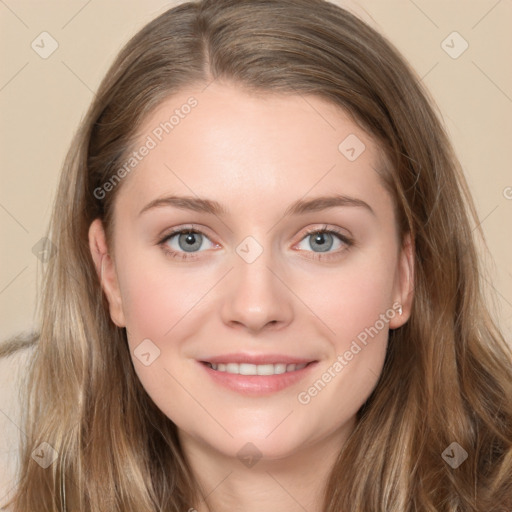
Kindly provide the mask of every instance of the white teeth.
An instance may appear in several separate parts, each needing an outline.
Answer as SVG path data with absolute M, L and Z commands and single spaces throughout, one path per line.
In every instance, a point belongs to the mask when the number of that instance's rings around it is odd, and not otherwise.
M 238 373 L 242 375 L 258 375 L 258 366 L 253 364 L 242 363 L 240 364 L 232 363 L 227 367 L 230 373 Z
M 281 374 L 286 372 L 287 366 L 286 364 L 275 364 L 274 367 L 275 374 Z
M 275 368 L 273 364 L 266 364 L 264 365 L 258 365 L 256 368 L 258 376 L 259 375 L 273 375 L 276 373 Z
M 259 365 L 244 363 L 229 363 L 225 364 L 221 363 L 218 364 L 208 363 L 211 368 L 217 371 L 243 375 L 265 375 L 265 376 L 285 373 L 303 369 L 308 364 L 286 364 L 282 363 L 272 364 L 265 364 Z

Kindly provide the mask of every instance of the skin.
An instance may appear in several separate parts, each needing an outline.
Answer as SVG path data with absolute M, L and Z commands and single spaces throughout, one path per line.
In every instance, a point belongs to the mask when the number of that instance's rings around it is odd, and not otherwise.
M 186 455 L 207 499 L 190 505 L 198 510 L 241 510 L 320 511 L 323 488 L 336 457 L 354 427 L 356 413 L 375 387 L 383 366 L 389 329 L 396 329 L 408 320 L 412 301 L 413 253 L 409 237 L 401 247 L 391 198 L 376 171 L 381 164 L 377 144 L 339 108 L 315 96 L 283 95 L 252 95 L 233 84 L 213 82 L 209 87 L 191 87 L 165 101 L 146 119 L 140 135 L 141 144 L 156 126 L 193 95 L 199 103 L 122 181 L 115 203 L 112 247 L 107 247 L 101 220 L 94 220 L 89 229 L 90 249 L 109 302 L 111 318 L 119 327 L 126 327 L 132 359 L 139 379 L 153 401 L 176 425 Z M 214 384 L 195 359 L 234 352 L 278 353 L 318 360 L 318 366 L 305 380 L 267 396 L 246 396 Z M 402 305 L 402 315 L 396 314 L 308 404 L 298 403 L 298 394 L 308 389 L 349 347 L 358 334 L 374 324 L 396 301 Z M 368 203 L 374 213 L 360 206 L 343 206 L 284 217 L 285 209 L 296 200 L 345 193 Z M 224 205 L 228 213 L 216 216 L 163 205 L 138 214 L 152 200 L 173 194 L 213 199 Z M 176 234 L 166 247 L 193 256 L 189 261 L 170 258 L 157 243 L 173 228 L 186 228 L 192 223 L 205 234 L 201 247 L 188 254 Z M 354 239 L 356 245 L 348 246 L 333 235 L 332 248 L 324 254 L 305 231 L 326 226 Z M 355 161 L 349 161 L 337 148 L 349 134 L 355 134 L 367 147 Z M 264 251 L 250 264 L 236 253 L 237 246 L 251 235 Z M 161 354 L 147 367 L 132 352 L 146 338 L 159 348 Z M 244 465 L 236 454 L 250 441 L 263 456 L 251 468 Z M 320 254 L 331 259 L 313 259 Z

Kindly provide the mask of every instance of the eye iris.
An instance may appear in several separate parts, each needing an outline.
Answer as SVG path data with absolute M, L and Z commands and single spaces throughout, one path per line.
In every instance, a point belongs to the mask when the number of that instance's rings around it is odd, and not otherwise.
M 332 239 L 333 239 L 332 235 L 331 235 L 327 233 L 316 233 L 314 237 L 313 236 L 314 244 L 319 244 L 319 247 L 318 247 L 321 252 L 325 252 L 329 250 L 332 246 Z M 310 242 L 310 246 L 314 249 L 314 245 Z M 326 237 L 330 242 L 331 243 L 326 243 Z
M 201 235 L 198 233 L 190 232 L 188 233 L 184 233 L 179 236 L 179 244 L 182 249 L 188 252 L 191 252 L 200 248 L 201 244 Z M 184 245 L 181 243 L 184 242 Z M 196 236 L 198 239 L 197 241 Z
M 180 248 L 187 252 L 192 252 L 199 249 L 202 244 L 202 237 L 201 233 L 190 231 L 192 232 L 186 232 L 179 234 L 178 245 L 179 243 Z M 318 232 L 309 235 L 310 239 L 310 247 L 315 250 L 315 244 L 320 252 L 326 252 L 332 248 L 333 242 L 333 237 L 330 233 L 324 232 Z M 312 238 L 314 242 L 311 242 Z

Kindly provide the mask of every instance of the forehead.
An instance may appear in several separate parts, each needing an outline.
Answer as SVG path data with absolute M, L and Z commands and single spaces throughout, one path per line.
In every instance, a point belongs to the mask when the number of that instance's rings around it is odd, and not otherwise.
M 133 155 L 116 202 L 140 210 L 149 201 L 166 194 L 194 195 L 213 198 L 225 205 L 236 204 L 247 212 L 261 210 L 263 206 L 281 208 L 305 195 L 337 192 L 380 201 L 385 191 L 378 170 L 381 165 L 381 153 L 373 139 L 340 108 L 316 96 L 293 94 L 254 94 L 233 85 L 214 82 L 208 86 L 191 87 L 176 94 L 161 103 L 144 121 L 134 148 L 137 155 Z

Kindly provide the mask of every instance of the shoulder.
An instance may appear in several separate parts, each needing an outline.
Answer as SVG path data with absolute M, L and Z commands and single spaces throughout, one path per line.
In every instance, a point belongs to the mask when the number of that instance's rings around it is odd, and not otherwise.
M 37 335 L 31 334 L 9 340 L 0 344 L 0 406 L 6 406 L 8 402 L 13 400 L 13 393 L 17 392 L 20 384 L 23 377 L 26 377 L 28 367 L 37 348 Z
M 8 352 L 3 351 L 9 342 L 2 342 L 0 347 L 0 430 L 2 437 L 0 444 L 0 495 L 2 499 L 0 503 L 0 510 L 9 510 L 2 507 L 10 496 L 15 482 L 15 472 L 18 464 L 19 444 L 23 434 L 21 422 L 22 408 L 22 397 L 24 380 L 33 354 L 38 343 L 18 343 L 14 351 L 11 346 Z
M 33 356 L 37 348 L 37 335 L 32 334 L 30 335 L 20 335 L 0 344 L 0 410 L 4 412 L 4 416 L 10 411 L 20 405 L 22 388 L 28 373 L 27 371 Z

